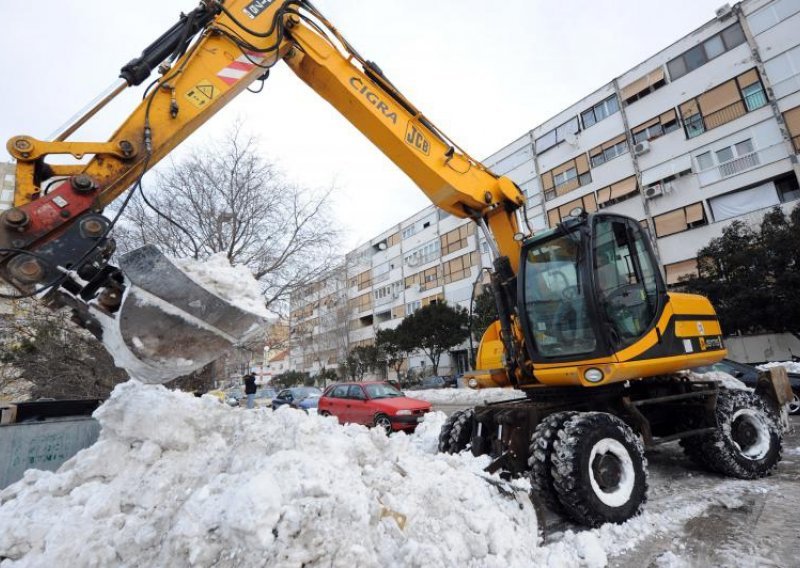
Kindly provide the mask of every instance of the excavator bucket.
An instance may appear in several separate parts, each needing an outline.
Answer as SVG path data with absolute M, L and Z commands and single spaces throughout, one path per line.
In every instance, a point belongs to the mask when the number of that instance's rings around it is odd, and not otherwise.
M 126 290 L 120 307 L 114 318 L 99 318 L 103 327 L 103 342 L 119 366 L 126 369 L 134 377 L 146 382 L 163 383 L 202 368 L 233 347 L 256 336 L 262 328 L 263 318 L 232 303 L 233 298 L 225 299 L 218 289 L 209 288 L 189 276 L 153 246 L 146 246 L 125 255 L 120 259 L 119 267 L 125 278 Z

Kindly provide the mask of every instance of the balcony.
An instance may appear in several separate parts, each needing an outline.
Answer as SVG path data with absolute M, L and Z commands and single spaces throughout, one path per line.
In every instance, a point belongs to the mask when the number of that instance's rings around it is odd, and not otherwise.
M 771 146 L 752 152 L 734 158 L 697 173 L 698 179 L 701 186 L 706 186 L 724 179 L 756 168 L 760 166 L 768 164 L 786 157 L 786 150 L 782 148 L 782 144 L 776 144 Z
M 696 114 L 684 118 L 684 123 L 686 130 L 687 138 L 693 138 L 705 132 L 726 124 L 766 105 L 768 101 L 763 91 L 759 91 L 746 96 L 743 101 L 738 101 L 707 115 L 703 116 Z

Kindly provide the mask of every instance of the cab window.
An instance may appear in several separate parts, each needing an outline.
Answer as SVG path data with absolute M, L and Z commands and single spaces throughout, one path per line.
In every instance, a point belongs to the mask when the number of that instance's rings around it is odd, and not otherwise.
M 645 235 L 637 223 L 622 219 L 599 217 L 594 226 L 594 265 L 598 302 L 609 326 L 609 332 L 617 343 L 628 344 L 642 336 L 650 327 L 657 315 L 658 295 L 658 281 L 657 270 L 645 244 Z
M 529 323 L 538 352 L 545 357 L 561 357 L 594 352 L 597 343 L 587 302 L 587 294 L 591 293 L 590 286 L 584 280 L 581 270 L 582 245 L 580 232 L 574 232 L 549 239 L 542 243 L 533 245 L 526 254 L 524 299 Z

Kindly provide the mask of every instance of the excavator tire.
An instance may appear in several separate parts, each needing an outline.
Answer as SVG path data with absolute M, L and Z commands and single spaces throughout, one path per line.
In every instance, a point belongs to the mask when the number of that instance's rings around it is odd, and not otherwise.
M 459 453 L 464 450 L 468 449 L 470 443 L 474 418 L 474 412 L 473 408 L 454 412 L 446 421 L 440 433 L 438 448 L 439 452 L 452 454 Z
M 647 463 L 642 442 L 630 427 L 618 418 L 610 414 L 598 412 L 578 413 L 567 420 L 554 441 L 551 470 L 554 487 L 564 511 L 573 520 L 581 524 L 596 527 L 608 522 L 621 523 L 640 513 L 646 501 L 647 493 Z
M 528 464 L 530 468 L 530 480 L 532 492 L 539 497 L 550 510 L 559 513 L 563 512 L 563 508 L 553 485 L 553 478 L 551 472 L 551 460 L 558 432 L 563 428 L 564 423 L 578 413 L 574 411 L 566 411 L 552 414 L 548 416 L 538 424 L 531 437 Z
M 717 429 L 711 433 L 682 441 L 683 446 L 688 455 L 709 469 L 728 476 L 744 479 L 754 479 L 766 476 L 776 467 L 781 458 L 782 434 L 780 419 L 758 395 L 749 391 L 721 389 L 718 396 L 716 409 Z

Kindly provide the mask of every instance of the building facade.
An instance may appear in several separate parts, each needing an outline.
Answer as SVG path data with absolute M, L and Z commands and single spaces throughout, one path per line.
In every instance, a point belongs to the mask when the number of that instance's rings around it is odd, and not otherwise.
M 800 166 L 800 0 L 745 0 L 733 6 L 722 6 L 711 21 L 531 130 L 484 161 L 495 173 L 512 178 L 526 194 L 528 219 L 535 232 L 555 225 L 575 208 L 623 214 L 639 220 L 651 236 L 669 286 L 697 270 L 697 252 L 736 218 L 755 223 L 773 206 L 789 210 L 800 203 Z M 349 254 L 344 266 L 292 299 L 292 345 L 290 363 L 295 369 L 311 371 L 333 366 L 354 346 L 373 342 L 376 329 L 396 326 L 404 316 L 431 301 L 467 305 L 480 267 L 490 265 L 471 224 L 429 207 Z M 462 370 L 461 349 L 444 365 L 444 373 Z M 421 368 L 425 359 L 416 356 L 409 361 L 412 368 Z
M 527 197 L 529 218 L 535 230 L 555 225 L 576 206 L 588 211 L 606 210 L 636 218 L 649 230 L 669 284 L 676 284 L 681 276 L 695 272 L 697 251 L 734 220 L 758 221 L 770 207 L 780 206 L 787 210 L 797 205 L 800 140 L 800 10 L 800 0 L 749 0 L 719 9 L 714 19 L 532 130 L 484 161 L 495 173 L 508 176 L 520 185 Z
M 352 348 L 373 344 L 377 330 L 396 327 L 405 316 L 426 305 L 447 300 L 448 304 L 468 307 L 476 278 L 489 261 L 485 245 L 476 234 L 474 224 L 467 220 L 457 218 L 430 206 L 374 238 L 370 242 L 347 254 L 343 265 L 322 276 L 318 281 L 294 293 L 291 298 L 290 329 L 290 368 L 315 374 L 324 368 L 335 369 Z M 439 373 L 450 373 L 466 370 L 468 358 L 466 344 L 443 356 Z M 406 367 L 423 374 L 430 363 L 421 353 L 409 357 Z

